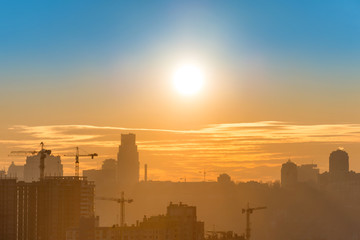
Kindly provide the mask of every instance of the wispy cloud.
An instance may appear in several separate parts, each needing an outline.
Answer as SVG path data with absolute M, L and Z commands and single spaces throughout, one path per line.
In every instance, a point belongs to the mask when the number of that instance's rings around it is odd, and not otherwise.
M 137 141 L 141 155 L 148 161 L 152 162 L 154 169 L 162 170 L 170 165 L 176 166 L 181 170 L 188 171 L 205 167 L 212 169 L 222 169 L 232 171 L 241 168 L 253 168 L 261 166 L 273 167 L 278 166 L 289 156 L 289 150 L 283 145 L 310 144 L 323 144 L 342 145 L 360 143 L 360 124 L 330 124 L 302 125 L 283 122 L 269 121 L 265 122 L 243 123 L 212 124 L 199 129 L 181 130 L 141 128 L 130 128 L 107 126 L 81 125 L 63 125 L 31 126 L 19 125 L 13 126 L 9 130 L 21 135 L 24 139 L 1 139 L 0 143 L 15 148 L 33 149 L 39 141 L 44 141 L 48 147 L 60 153 L 68 151 L 76 145 L 88 149 L 93 149 L 107 156 L 115 155 L 120 133 L 133 132 L 137 134 Z M 295 149 L 292 158 L 310 157 L 305 154 L 299 155 Z

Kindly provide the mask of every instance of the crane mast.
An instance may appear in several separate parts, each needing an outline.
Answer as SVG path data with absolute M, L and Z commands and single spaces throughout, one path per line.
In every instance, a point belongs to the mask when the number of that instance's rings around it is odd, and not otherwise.
M 254 208 L 250 208 L 249 203 L 248 204 L 246 209 L 242 209 L 242 213 L 246 213 L 246 221 L 245 238 L 246 240 L 250 240 L 251 235 L 250 216 L 253 212 L 253 211 L 258 210 L 266 209 L 266 207 L 260 207 Z
M 40 162 L 39 166 L 40 174 L 40 180 L 42 180 L 44 179 L 45 165 L 45 161 L 46 155 L 50 155 L 51 154 L 51 150 L 44 149 L 44 143 L 42 142 L 40 143 L 41 147 L 41 150 L 39 151 L 13 151 L 9 154 L 12 156 L 17 155 L 34 155 L 38 153 L 40 156 Z
M 125 203 L 132 203 L 133 201 L 133 199 L 125 199 L 124 192 L 121 192 L 121 198 L 114 198 L 98 197 L 95 199 L 102 200 L 114 201 L 120 204 L 120 223 L 119 223 L 121 227 L 123 227 L 125 223 Z
M 39 144 L 41 145 L 40 158 L 40 180 L 43 180 L 44 179 L 45 171 L 45 162 L 46 154 L 51 154 L 51 150 L 45 150 L 44 147 L 44 143 L 42 142 Z
M 75 176 L 79 177 L 80 173 L 78 172 L 80 172 L 79 167 L 79 157 L 82 156 L 90 156 L 92 160 L 95 157 L 99 156 L 98 155 L 97 153 L 87 154 L 80 154 L 79 151 L 79 147 L 76 147 L 76 152 L 75 154 L 67 155 L 63 155 L 66 156 L 75 156 Z
M 75 176 L 77 176 L 78 178 L 79 174 L 79 147 L 76 147 L 76 151 L 75 162 Z

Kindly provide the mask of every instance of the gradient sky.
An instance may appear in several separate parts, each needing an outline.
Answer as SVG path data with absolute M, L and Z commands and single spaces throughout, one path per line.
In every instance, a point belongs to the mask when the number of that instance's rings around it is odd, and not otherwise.
M 360 59 L 360 3 L 356 1 L 156 1 L 1 1 L 0 7 L 0 166 L 7 166 L 11 159 L 6 155 L 13 149 L 34 149 L 42 139 L 49 147 L 60 151 L 80 144 L 88 151 L 97 150 L 104 157 L 85 166 L 94 168 L 106 157 L 115 156 L 121 133 L 133 131 L 137 134 L 142 162 L 152 166 L 154 179 L 177 179 L 185 174 L 190 179 L 199 179 L 198 172 L 206 168 L 213 180 L 218 172 L 227 171 L 236 179 L 279 179 L 279 165 L 290 156 L 300 163 L 313 161 L 318 163 L 322 170 L 326 170 L 328 154 L 340 145 L 348 149 L 351 159 L 360 158 L 358 125 L 359 121 L 360 87 L 358 64 Z M 203 67 L 206 78 L 204 89 L 197 95 L 185 97 L 177 93 L 172 85 L 171 75 L 177 64 L 189 60 L 197 61 Z M 261 135 L 236 130 L 232 140 L 224 142 L 229 130 L 242 125 L 261 127 Z M 227 131 L 219 136 L 213 129 L 224 124 Z M 71 171 L 72 159 L 64 159 L 68 175 Z M 59 131 L 64 138 L 57 142 L 51 137 Z M 360 164 L 353 160 L 351 167 L 360 172 Z M 165 142 L 178 143 L 172 152 Z M 221 150 L 214 147 L 218 140 L 221 137 Z M 177 172 L 175 177 L 166 173 L 174 168 Z M 81 127 L 81 131 L 76 127 L 92 125 L 97 130 Z M 35 133 L 29 129 L 42 129 L 43 134 Z M 211 134 L 203 135 L 204 129 L 211 129 Z M 53 125 L 61 126 L 61 130 L 53 131 Z M 286 135 L 273 129 L 286 129 Z M 159 134 L 154 129 L 170 130 Z M 104 125 L 110 128 L 104 132 Z M 25 160 L 13 159 L 19 163 Z M 263 138 L 260 142 L 253 139 Z M 305 128 L 305 133 L 298 130 Z M 76 137 L 85 135 L 89 138 Z

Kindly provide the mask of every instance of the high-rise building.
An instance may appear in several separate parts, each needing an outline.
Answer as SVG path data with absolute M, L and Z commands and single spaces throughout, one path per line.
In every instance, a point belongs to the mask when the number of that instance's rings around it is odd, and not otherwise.
M 18 182 L 18 233 L 19 239 L 38 240 L 66 240 L 66 230 L 70 228 L 81 227 L 81 222 L 91 222 L 94 218 L 94 186 L 92 182 L 88 182 L 85 178 L 73 177 L 44 177 L 46 178 L 38 182 L 27 183 L 23 182 Z
M 118 182 L 120 186 L 125 187 L 133 186 L 135 184 L 139 182 L 139 154 L 137 149 L 136 140 L 135 134 L 121 134 L 121 144 L 119 147 L 117 167 L 118 171 L 117 175 L 118 177 Z
M 17 187 L 15 178 L 0 178 L 0 240 L 16 240 L 17 220 Z
M 332 152 L 329 157 L 329 170 L 330 174 L 344 173 L 348 173 L 349 171 L 349 158 L 348 153 L 343 150 L 338 149 L 338 150 Z
M 17 219 L 18 217 L 17 223 L 18 227 L 17 234 L 19 240 L 23 239 L 30 240 L 38 240 L 38 228 L 37 230 L 38 222 L 37 211 L 39 206 L 37 197 L 38 189 L 37 183 L 33 182 L 31 183 L 27 183 L 22 181 L 17 183 L 18 195 L 17 203 L 18 208 Z
M 12 162 L 8 169 L 7 174 L 8 177 L 12 177 L 17 178 L 18 181 L 23 181 L 24 177 L 24 166 L 22 165 L 16 165 L 14 164 L 16 163 Z
M 314 185 L 316 185 L 318 184 L 319 174 L 319 169 L 318 169 L 316 164 L 304 164 L 299 166 L 298 167 L 297 171 L 298 170 L 297 174 L 298 178 L 298 182 L 302 182 L 307 183 Z
M 283 164 L 282 163 L 281 174 L 281 185 L 284 187 L 290 187 L 295 185 L 298 181 L 298 177 L 297 166 L 295 163 L 290 160 L 287 160 L 289 161 Z
M 94 182 L 96 187 L 96 197 L 118 197 L 116 189 L 118 189 L 116 180 L 117 166 L 117 161 L 114 159 L 107 159 L 103 161 L 102 169 L 91 169 L 83 171 L 83 176 L 87 177 L 88 180 Z M 114 208 L 118 208 L 117 202 L 112 202 L 97 200 L 95 200 L 95 207 L 99 216 L 100 214 L 100 219 L 102 224 L 111 224 L 117 221 L 118 211 L 114 212 Z
M 107 159 L 103 161 L 102 168 L 100 169 L 92 169 L 84 170 L 83 172 L 83 176 L 87 177 L 89 181 L 94 181 L 98 189 L 108 188 L 106 186 L 110 188 L 114 188 L 116 182 L 117 164 L 115 159 Z
M 24 181 L 27 182 L 38 181 L 40 177 L 40 157 L 41 153 L 39 152 L 37 155 L 33 156 L 29 156 L 26 158 L 26 162 L 24 166 Z M 61 160 L 60 156 L 57 156 L 46 154 L 45 163 L 45 173 L 44 171 L 45 176 L 63 176 L 63 165 L 61 164 Z

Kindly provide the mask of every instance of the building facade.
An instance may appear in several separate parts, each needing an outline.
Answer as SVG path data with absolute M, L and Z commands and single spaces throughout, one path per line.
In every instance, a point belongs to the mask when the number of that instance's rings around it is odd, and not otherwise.
M 27 182 L 38 181 L 40 176 L 40 167 L 39 169 L 40 161 L 40 153 L 41 155 L 40 151 L 37 155 L 33 156 L 27 156 L 25 165 L 24 166 L 24 181 Z M 63 176 L 63 165 L 61 164 L 61 160 L 60 156 L 57 156 L 46 154 L 45 163 L 45 173 L 44 171 L 45 176 Z
M 0 178 L 0 240 L 16 240 L 17 234 L 16 235 L 17 227 L 17 190 L 16 179 L 12 178 Z
M 8 177 L 12 177 L 17 178 L 18 181 L 23 181 L 24 179 L 24 166 L 22 165 L 15 165 L 15 164 L 13 161 L 10 166 L 8 168 L 7 175 Z
M 284 187 L 290 187 L 295 185 L 298 181 L 298 176 L 297 165 L 293 162 L 291 160 L 287 160 L 289 161 L 283 164 L 282 163 L 281 174 L 281 185 Z
M 124 188 L 132 186 L 139 182 L 139 155 L 136 143 L 136 138 L 135 134 L 121 134 L 121 144 L 119 147 L 117 158 L 117 177 L 119 185 Z
M 17 231 L 18 239 L 35 240 L 66 240 L 66 230 L 70 228 L 85 226 L 91 224 L 94 219 L 94 184 L 81 177 L 46 177 L 42 181 L 29 183 L 25 182 L 21 182 L 17 183 Z
M 319 169 L 318 169 L 316 164 L 305 164 L 298 166 L 298 174 L 297 172 L 298 178 L 298 182 L 301 182 L 310 184 L 314 185 L 318 185 L 319 179 Z

